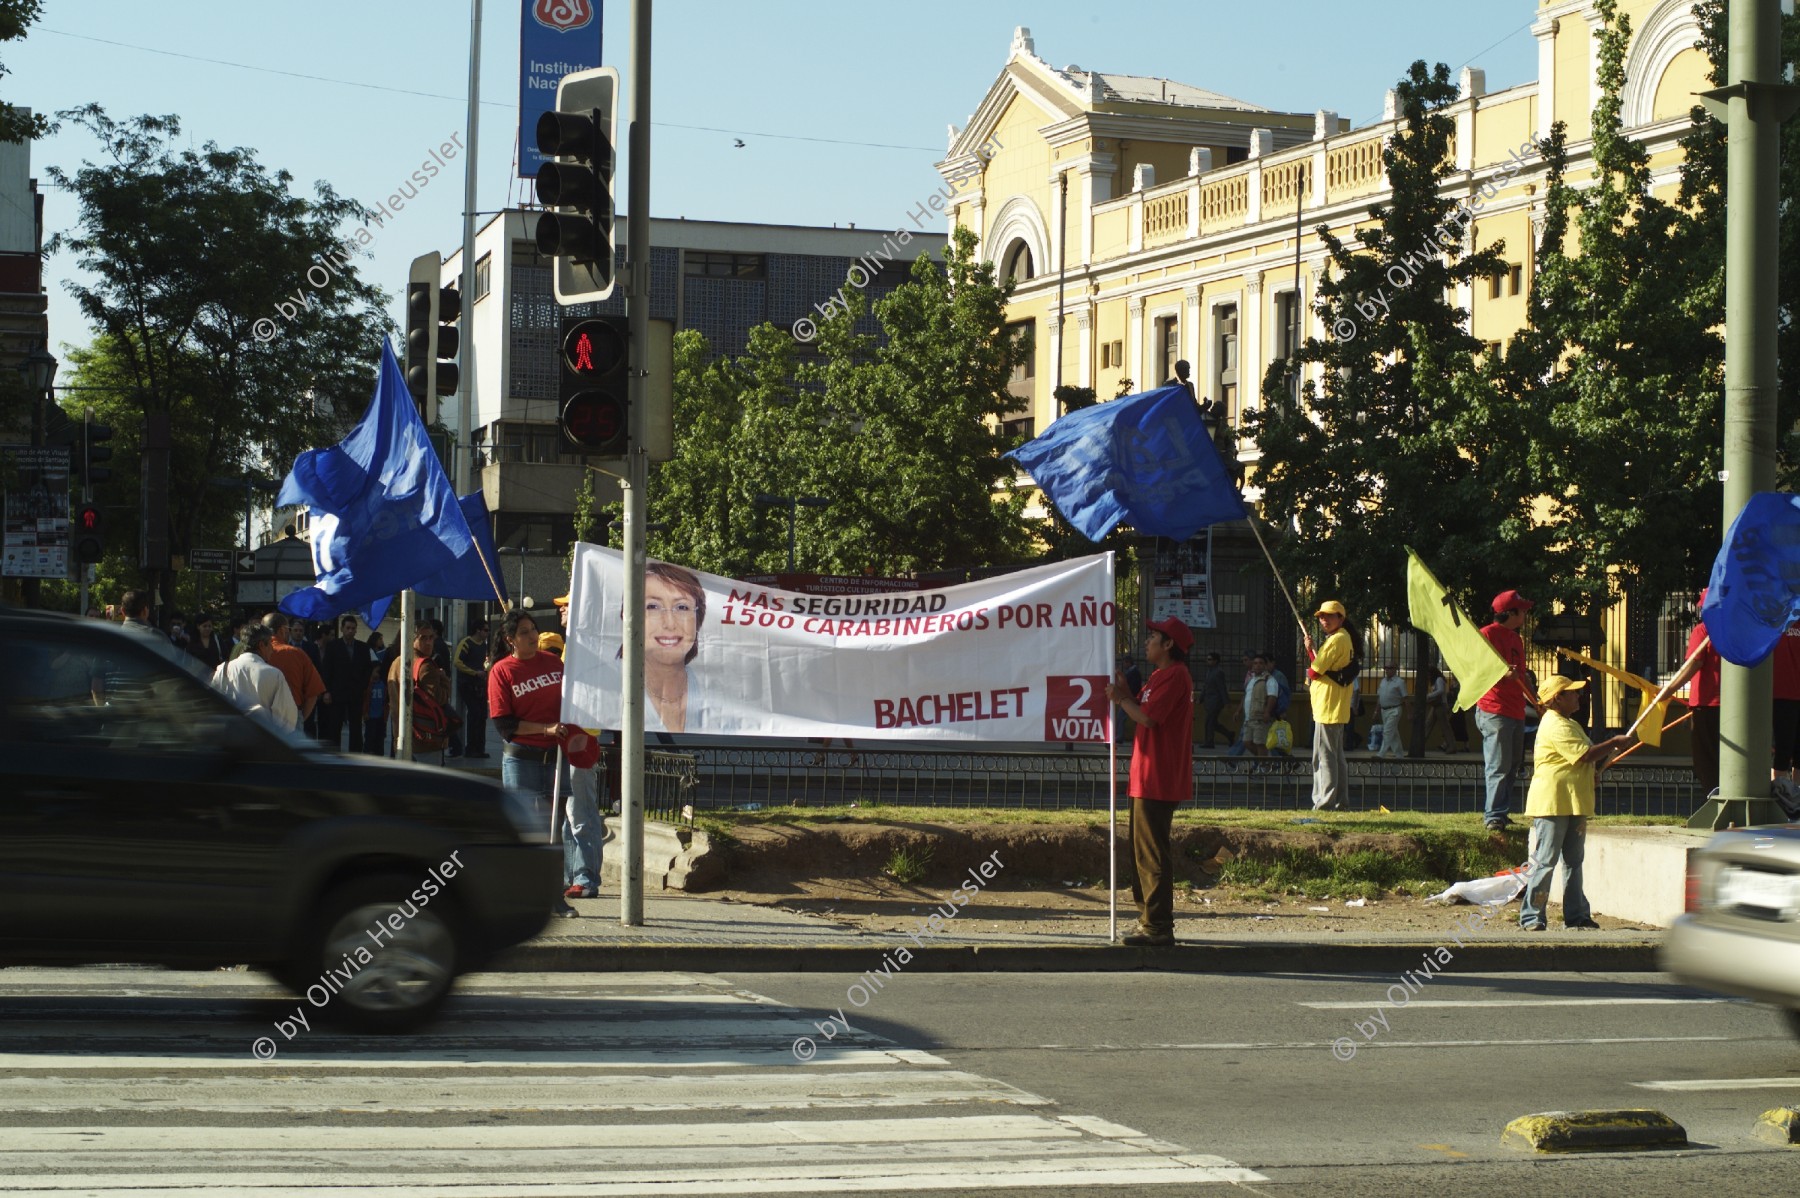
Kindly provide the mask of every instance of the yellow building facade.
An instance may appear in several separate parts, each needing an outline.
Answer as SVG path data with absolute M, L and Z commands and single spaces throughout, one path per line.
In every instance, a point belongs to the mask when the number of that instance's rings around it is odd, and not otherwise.
M 1186 359 L 1199 395 L 1219 402 L 1232 426 L 1255 404 L 1266 367 L 1292 352 L 1297 306 L 1300 338 L 1330 336 L 1311 309 L 1329 254 L 1313 230 L 1324 224 L 1345 241 L 1387 190 L 1380 150 L 1398 128 L 1391 92 L 1383 120 L 1356 130 L 1333 112 L 1281 113 L 1175 81 L 1051 65 L 1037 55 L 1029 29 L 1018 29 L 1004 67 L 938 166 L 952 190 L 950 218 L 978 235 L 982 255 L 1017 281 L 1008 319 L 1031 330 L 1035 354 L 1014 420 L 1040 432 L 1058 415 L 1052 392 L 1058 384 L 1093 388 L 1101 399 L 1161 383 Z M 1471 314 L 1473 334 L 1484 341 L 1503 342 L 1521 327 L 1543 213 L 1544 163 L 1525 147 L 1561 120 L 1567 126 L 1571 180 L 1580 181 L 1591 157 L 1590 118 L 1595 98 L 1599 17 L 1587 0 L 1541 0 L 1533 32 L 1538 48 L 1538 80 L 1490 93 L 1479 67 L 1462 70 L 1447 197 L 1479 208 L 1464 240 L 1467 249 L 1504 241 L 1509 277 L 1463 289 L 1456 302 Z M 1623 124 L 1650 150 L 1659 188 L 1671 191 L 1694 94 L 1709 87 L 1690 0 L 1623 0 L 1633 30 L 1623 100 Z M 1255 444 L 1241 441 L 1240 456 L 1254 463 Z
M 1264 372 L 1307 338 L 1333 336 L 1311 309 L 1330 256 L 1315 231 L 1322 224 L 1345 242 L 1388 195 L 1381 148 L 1398 130 L 1395 96 L 1387 94 L 1383 119 L 1355 130 L 1335 112 L 1277 112 L 1180 82 L 1067 66 L 1058 69 L 1039 56 L 1029 29 L 1019 28 L 1001 72 L 962 128 L 951 127 L 950 150 L 941 163 L 951 221 L 976 233 L 981 255 L 1016 280 L 1008 321 L 1033 335 L 1033 360 L 1012 388 L 1018 404 L 1007 423 L 1027 435 L 1043 431 L 1058 415 L 1057 386 L 1091 387 L 1101 400 L 1160 384 L 1186 359 L 1198 396 L 1217 401 L 1233 428 L 1256 405 Z M 1531 31 L 1538 48 L 1537 80 L 1490 93 L 1478 66 L 1461 70 L 1447 197 L 1476 212 L 1464 233 L 1464 252 L 1503 241 L 1507 276 L 1461 287 L 1455 298 L 1483 342 L 1504 343 L 1522 327 L 1544 212 L 1545 164 L 1531 147 L 1559 121 L 1566 125 L 1570 181 L 1578 183 L 1591 171 L 1591 113 L 1596 100 L 1600 18 L 1590 0 L 1539 0 Z M 1690 0 L 1620 0 L 1631 29 L 1621 113 L 1625 130 L 1649 150 L 1656 190 L 1672 197 L 1695 94 L 1711 87 Z M 1254 485 L 1255 443 L 1240 436 L 1238 453 Z M 1412 59 L 1400 45 L 1392 69 L 1397 79 Z M 1620 661 L 1625 646 L 1614 643 L 1601 654 Z M 1279 616 L 1249 635 L 1270 635 Z M 1527 0 L 1518 0 L 1521 21 L 1532 14 Z

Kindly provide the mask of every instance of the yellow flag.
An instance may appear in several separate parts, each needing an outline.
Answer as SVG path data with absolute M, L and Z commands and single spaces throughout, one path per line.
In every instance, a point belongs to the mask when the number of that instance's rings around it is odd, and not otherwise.
M 1489 690 L 1509 675 L 1508 667 L 1477 627 L 1458 607 L 1415 551 L 1408 547 L 1408 580 L 1409 618 L 1414 627 L 1428 634 L 1434 639 L 1447 666 L 1462 684 L 1455 710 L 1466 710 L 1474 706 Z
M 1656 683 L 1630 672 L 1568 649 L 1558 649 L 1561 655 L 1592 668 L 1640 691 L 1645 703 L 1654 698 L 1661 689 Z M 1669 700 L 1665 700 L 1649 708 L 1636 728 L 1639 739 L 1655 747 L 1659 746 Z

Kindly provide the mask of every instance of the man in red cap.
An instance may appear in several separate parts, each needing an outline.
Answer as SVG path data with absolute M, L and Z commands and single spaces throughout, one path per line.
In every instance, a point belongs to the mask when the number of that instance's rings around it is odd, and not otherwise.
M 1523 762 L 1528 689 L 1525 646 L 1519 631 L 1534 604 L 1514 590 L 1506 590 L 1493 599 L 1494 621 L 1480 630 L 1510 670 L 1508 674 L 1478 701 L 1476 719 L 1483 741 L 1486 788 L 1484 823 L 1489 830 L 1501 831 L 1510 825 L 1510 805 Z
M 1140 907 L 1139 931 L 1123 939 L 1130 946 L 1168 946 L 1174 944 L 1173 887 L 1170 841 L 1172 819 L 1177 805 L 1192 795 L 1192 727 L 1193 681 L 1185 663 L 1194 636 L 1181 620 L 1171 617 L 1149 623 L 1144 655 L 1155 670 L 1136 697 L 1132 695 L 1117 672 L 1107 694 L 1136 724 L 1129 778 L 1133 851 L 1136 871 L 1133 894 Z

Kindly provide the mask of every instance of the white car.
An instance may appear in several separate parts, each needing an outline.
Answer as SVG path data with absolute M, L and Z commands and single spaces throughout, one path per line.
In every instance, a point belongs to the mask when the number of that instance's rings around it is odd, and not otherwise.
M 1663 967 L 1683 983 L 1771 1004 L 1783 1012 L 1790 1030 L 1800 1038 L 1800 826 L 1771 826 L 1722 832 L 1689 857 L 1686 910 L 1674 923 L 1662 952 Z

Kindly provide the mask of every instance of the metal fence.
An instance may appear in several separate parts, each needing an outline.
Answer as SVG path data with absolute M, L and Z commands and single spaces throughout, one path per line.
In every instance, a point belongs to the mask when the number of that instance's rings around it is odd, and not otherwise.
M 860 804 L 1037 809 L 1103 809 L 1108 802 L 1107 755 L 1092 751 L 971 751 L 928 749 L 811 749 L 707 746 L 687 752 L 650 752 L 649 808 L 656 818 L 679 818 L 680 805 L 690 802 L 696 811 L 756 809 L 763 806 Z M 1349 805 L 1352 809 L 1421 812 L 1478 812 L 1484 807 L 1485 788 L 1480 760 L 1350 761 Z M 1197 757 L 1192 802 L 1201 808 L 1310 809 L 1311 769 L 1308 758 Z M 1598 795 L 1600 814 L 1687 816 L 1702 799 L 1687 767 L 1621 766 L 1602 774 Z M 1118 758 L 1119 796 L 1127 795 L 1128 754 Z M 1515 801 L 1515 812 L 1524 805 L 1523 779 Z

